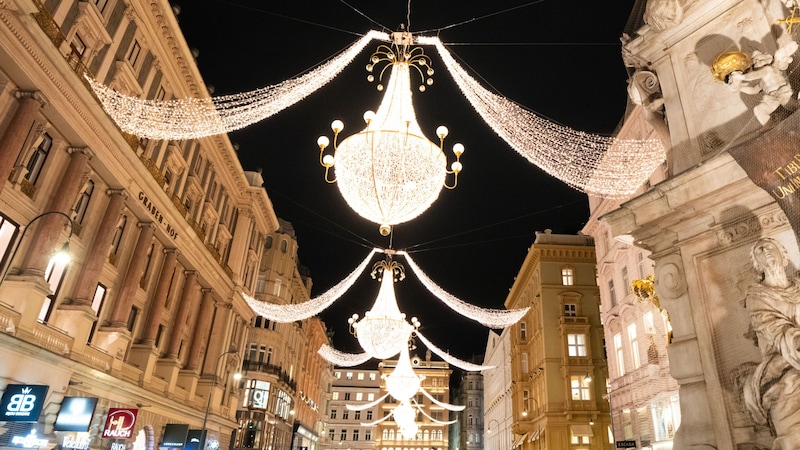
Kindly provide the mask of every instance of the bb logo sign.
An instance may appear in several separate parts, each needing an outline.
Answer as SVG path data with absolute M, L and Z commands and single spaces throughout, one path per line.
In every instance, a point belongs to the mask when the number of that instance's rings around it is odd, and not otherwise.
M 0 421 L 19 422 L 37 422 L 44 403 L 48 388 L 48 386 L 42 385 L 32 385 L 8 384 L 0 401 Z
M 102 438 L 127 439 L 132 437 L 138 411 L 138 409 L 122 408 L 110 408 L 107 417 L 102 434 Z

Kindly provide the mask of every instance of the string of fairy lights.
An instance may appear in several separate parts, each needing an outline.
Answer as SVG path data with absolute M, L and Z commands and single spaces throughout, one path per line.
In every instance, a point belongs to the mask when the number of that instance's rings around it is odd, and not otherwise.
M 457 63 L 438 37 L 417 36 L 417 44 L 434 45 L 451 76 L 480 117 L 507 143 L 530 162 L 572 187 L 588 194 L 618 199 L 633 194 L 665 158 L 665 149 L 658 139 L 622 139 L 584 132 L 560 125 L 539 116 L 513 101 L 486 89 Z M 237 130 L 265 119 L 302 100 L 331 81 L 373 40 L 389 41 L 390 35 L 372 30 L 338 55 L 304 75 L 253 91 L 218 97 L 163 100 L 141 99 L 124 94 L 89 78 L 91 86 L 109 116 L 126 132 L 140 137 L 167 140 L 193 139 Z

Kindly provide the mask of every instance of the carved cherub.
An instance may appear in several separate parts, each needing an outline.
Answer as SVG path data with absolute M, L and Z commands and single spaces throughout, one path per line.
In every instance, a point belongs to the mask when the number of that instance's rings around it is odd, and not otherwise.
M 730 73 L 726 81 L 730 88 L 744 93 L 753 95 L 763 93 L 760 103 L 756 105 L 753 112 L 762 125 L 767 123 L 771 114 L 781 105 L 785 106 L 792 98 L 793 92 L 785 73 L 785 71 L 793 60 L 793 54 L 798 50 L 798 43 L 790 41 L 775 52 L 775 56 L 755 50 L 752 54 L 751 59 L 752 63 L 750 67 L 742 72 L 738 70 Z

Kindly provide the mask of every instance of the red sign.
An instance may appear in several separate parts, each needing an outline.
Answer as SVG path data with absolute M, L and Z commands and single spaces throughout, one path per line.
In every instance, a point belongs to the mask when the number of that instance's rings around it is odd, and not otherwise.
M 138 409 L 122 408 L 110 408 L 107 417 L 105 425 L 102 434 L 102 438 L 112 438 L 127 439 L 132 437 L 138 411 Z

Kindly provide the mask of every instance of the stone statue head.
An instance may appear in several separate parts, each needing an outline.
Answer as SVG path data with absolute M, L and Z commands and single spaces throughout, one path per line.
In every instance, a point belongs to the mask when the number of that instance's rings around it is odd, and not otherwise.
M 764 273 L 769 270 L 778 267 L 785 269 L 788 265 L 789 261 L 788 251 L 780 242 L 772 238 L 760 238 L 753 246 L 750 254 L 752 263 L 754 268 L 763 279 Z

